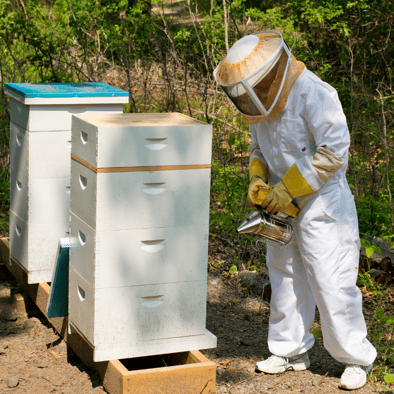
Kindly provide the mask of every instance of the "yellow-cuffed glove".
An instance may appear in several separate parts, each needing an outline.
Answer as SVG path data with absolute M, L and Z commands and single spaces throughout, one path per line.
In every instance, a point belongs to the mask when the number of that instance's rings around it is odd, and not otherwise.
M 283 177 L 280 182 L 275 185 L 262 203 L 261 206 L 271 213 L 275 214 L 290 204 L 293 198 L 308 194 L 314 191 L 309 185 L 300 172 L 296 164 L 293 164 Z
M 249 169 L 250 183 L 249 185 L 247 198 L 250 207 L 254 208 L 256 205 L 256 199 L 258 195 L 258 192 L 261 187 L 268 187 L 266 183 L 268 179 L 268 169 L 266 165 L 262 162 L 256 158 L 252 158 L 251 163 Z
M 277 213 L 283 208 L 284 208 L 290 204 L 293 198 L 282 180 L 274 186 L 271 191 L 264 200 L 261 205 L 264 208 L 269 212 L 273 214 Z

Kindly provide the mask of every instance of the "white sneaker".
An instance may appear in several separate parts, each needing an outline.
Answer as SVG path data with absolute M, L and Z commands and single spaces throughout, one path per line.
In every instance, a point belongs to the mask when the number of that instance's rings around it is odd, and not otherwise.
M 270 374 L 274 374 L 284 372 L 288 370 L 300 371 L 309 368 L 310 364 L 309 358 L 307 353 L 303 353 L 303 354 L 291 357 L 284 357 L 273 355 L 267 359 L 256 363 L 256 369 L 262 372 Z
M 341 377 L 339 387 L 345 389 L 352 390 L 360 388 L 364 386 L 366 382 L 367 375 L 372 369 L 372 365 L 366 366 L 359 365 L 353 364 L 348 364 L 345 369 Z

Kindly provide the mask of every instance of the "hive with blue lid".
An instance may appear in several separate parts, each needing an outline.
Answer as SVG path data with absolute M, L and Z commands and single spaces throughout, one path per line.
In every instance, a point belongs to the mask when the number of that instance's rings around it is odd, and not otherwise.
M 128 103 L 128 93 L 119 89 L 103 83 L 93 83 L 86 82 L 82 83 L 5 83 L 5 92 L 11 99 L 11 123 L 15 124 L 28 131 L 71 131 L 71 115 L 76 114 L 98 112 L 123 113 L 123 104 Z
M 211 153 L 212 126 L 177 113 L 161 114 L 79 115 L 73 117 L 72 133 L 71 210 L 70 230 L 74 245 L 70 251 L 69 323 L 80 332 L 93 347 L 96 361 L 216 347 L 216 338 L 205 329 Z
M 73 114 L 88 113 L 123 113 L 123 104 L 128 103 L 128 93 L 103 83 L 41 83 L 35 84 L 25 83 L 5 83 L 5 92 L 11 99 L 10 151 L 11 181 L 11 196 L 10 227 L 11 259 L 27 272 L 29 283 L 50 282 L 52 275 L 52 271 L 56 256 L 56 251 L 59 239 L 68 236 L 69 228 L 70 177 L 71 149 L 71 118 Z

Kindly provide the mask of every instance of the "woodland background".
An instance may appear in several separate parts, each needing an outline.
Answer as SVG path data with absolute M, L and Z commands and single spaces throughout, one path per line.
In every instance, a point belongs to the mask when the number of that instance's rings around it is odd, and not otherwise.
M 224 96 L 214 81 L 212 71 L 230 46 L 242 36 L 259 30 L 274 29 L 280 31 L 298 59 L 304 61 L 307 67 L 337 89 L 346 114 L 352 141 L 349 164 L 348 179 L 356 200 L 362 235 L 382 237 L 389 244 L 393 242 L 394 221 L 392 195 L 394 176 L 390 164 L 393 158 L 393 123 L 394 95 L 393 91 L 394 53 L 393 31 L 394 7 L 391 0 L 294 0 L 290 1 L 222 0 L 188 0 L 163 3 L 158 0 L 0 0 L 0 77 L 1 85 L 0 104 L 1 228 L 4 235 L 8 232 L 9 180 L 9 103 L 4 91 L 4 82 L 60 82 L 103 81 L 128 91 L 131 96 L 124 112 L 157 112 L 178 111 L 212 124 L 214 129 L 212 183 L 211 234 L 235 236 L 235 229 L 247 209 L 245 195 L 248 182 L 247 168 L 248 126 Z
M 250 140 L 247 124 L 225 97 L 213 79 L 212 72 L 229 47 L 244 35 L 261 30 L 274 29 L 282 34 L 295 56 L 320 77 L 337 89 L 347 118 L 351 139 L 348 180 L 356 201 L 363 246 L 372 251 L 380 249 L 370 244 L 375 236 L 394 246 L 394 212 L 393 197 L 394 173 L 391 168 L 394 157 L 393 142 L 394 80 L 394 43 L 393 36 L 394 8 L 392 0 L 258 0 L 166 0 L 20 0 L 0 0 L 0 233 L 8 236 L 9 182 L 9 101 L 4 92 L 4 82 L 74 82 L 95 81 L 105 82 L 130 92 L 130 100 L 123 112 L 180 112 L 212 124 L 214 132 L 213 143 L 210 224 L 210 237 L 234 246 L 230 274 L 242 269 L 259 271 L 265 259 L 254 250 L 251 237 L 237 237 L 235 230 L 247 211 L 246 192 L 248 184 L 248 147 Z M 394 364 L 394 317 L 388 316 L 375 302 L 375 320 L 383 328 L 377 335 L 377 343 L 384 343 L 383 364 Z M 394 374 L 384 367 L 386 384 L 394 381 Z M 374 292 L 379 295 L 382 289 L 371 284 Z M 363 276 L 360 283 L 370 283 L 368 277 Z

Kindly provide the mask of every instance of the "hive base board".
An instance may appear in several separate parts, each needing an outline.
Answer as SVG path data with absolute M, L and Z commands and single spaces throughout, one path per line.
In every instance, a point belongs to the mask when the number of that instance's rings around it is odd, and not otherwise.
M 216 367 L 214 363 L 206 362 L 208 361 L 199 351 L 188 351 L 160 356 L 144 357 L 135 359 L 117 360 L 118 366 L 118 370 L 122 372 L 123 393 L 138 394 L 170 394 L 175 393 L 190 394 L 199 393 L 206 394 L 215 392 L 215 377 Z
M 50 286 L 46 283 L 29 284 L 26 272 L 17 264 L 10 265 L 10 247 L 8 238 L 0 238 L 1 263 L 5 265 L 11 273 L 27 292 L 31 298 L 55 329 L 59 333 L 87 367 L 92 368 L 98 371 L 106 391 L 110 394 L 152 394 L 160 392 L 162 394 L 211 394 L 215 392 L 216 370 L 216 365 L 208 360 L 198 351 L 192 351 L 163 355 L 162 359 L 168 366 L 161 367 L 149 366 L 154 360 L 151 356 L 133 359 L 93 362 L 93 350 L 77 331 L 69 335 L 67 331 L 68 323 L 68 317 L 48 318 L 46 309 L 50 290 Z

